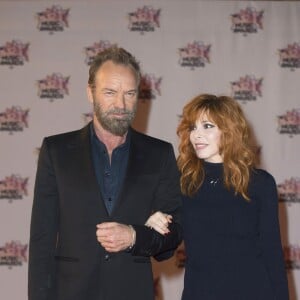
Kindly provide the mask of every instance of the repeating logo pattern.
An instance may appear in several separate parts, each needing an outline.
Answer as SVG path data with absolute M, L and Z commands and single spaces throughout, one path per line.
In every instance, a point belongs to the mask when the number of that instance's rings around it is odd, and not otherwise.
M 162 77 L 157 78 L 155 75 L 151 74 L 144 74 L 141 79 L 139 95 L 139 100 L 143 100 L 141 101 L 156 99 L 157 96 L 161 96 L 161 87 Z
M 3 266 L 7 266 L 10 268 L 14 266 L 22 266 L 24 262 L 27 262 L 27 253 L 28 245 L 26 244 L 22 244 L 21 242 L 17 241 L 13 241 L 9 242 L 6 242 L 4 246 L 0 247 L 0 265 Z
M 289 111 L 288 111 L 283 115 L 278 116 L 277 121 L 278 119 L 278 132 L 281 134 L 287 134 L 291 137 L 295 135 L 300 134 L 300 109 L 293 109 Z
M 149 6 L 145 6 L 141 8 L 139 8 L 133 12 L 128 13 L 129 24 L 128 27 L 130 31 L 136 31 L 141 33 L 142 35 L 146 32 L 153 32 L 158 28 L 160 27 L 160 16 L 161 10 L 159 9 L 155 9 Z
M 257 11 L 255 8 L 251 7 L 247 7 L 246 9 L 242 9 L 237 13 L 232 14 L 231 17 L 231 30 L 235 33 L 243 33 L 245 36 L 250 33 L 257 33 L 259 29 L 263 30 L 263 17 L 264 11 Z
M 290 68 L 292 71 L 296 69 L 296 68 L 300 68 L 300 43 L 295 43 L 291 44 L 288 44 L 286 48 L 283 48 L 278 50 L 279 58 L 279 65 L 283 68 Z
M 19 66 L 24 65 L 24 62 L 28 62 L 29 60 L 28 51 L 30 43 L 24 43 L 18 40 L 13 40 L 8 42 L 7 42 L 2 46 L 0 46 L 0 65 L 6 65 L 12 68 L 15 66 Z
M 93 45 L 85 47 L 84 50 L 85 55 L 86 55 L 85 59 L 85 63 L 89 66 L 92 62 L 97 54 L 103 51 L 108 48 L 115 46 L 117 46 L 117 44 L 114 44 L 109 41 L 105 40 L 100 40 L 99 42 L 95 42 Z
M 13 200 L 18 200 L 23 199 L 23 197 L 28 195 L 28 191 L 27 188 L 29 177 L 23 178 L 19 175 L 14 174 L 10 176 L 6 176 L 4 179 L 0 180 L 0 199 L 8 199 L 10 203 Z
M 195 41 L 191 43 L 188 43 L 185 47 L 179 48 L 179 64 L 183 67 L 190 67 L 192 70 L 197 67 L 205 67 L 206 64 L 211 62 L 210 56 L 211 46 L 210 44 L 206 45 L 204 42 L 200 41 Z
M 231 89 L 232 97 L 236 99 L 236 100 L 247 101 L 252 101 L 257 100 L 257 97 L 262 97 L 262 88 L 263 78 L 255 78 L 255 76 L 251 75 L 247 75 L 243 77 L 238 78 L 240 79 L 239 80 L 231 82 Z
M 58 73 L 54 73 L 50 75 L 48 75 L 43 79 L 37 80 L 38 96 L 38 97 L 42 99 L 45 98 L 49 99 L 52 101 L 55 99 L 60 99 L 64 98 L 65 95 L 69 95 L 69 88 L 68 88 L 70 76 L 64 77 L 62 74 Z
M 13 80 L 17 80 L 26 70 L 30 71 L 40 57 L 38 51 L 40 41 L 38 37 L 46 38 L 54 42 L 59 33 L 66 34 L 74 20 L 69 18 L 73 16 L 73 8 L 69 9 L 56 5 L 49 5 L 35 9 L 28 15 L 32 22 L 33 35 L 30 35 L 30 28 L 26 28 L 25 36 L 31 36 L 30 40 L 23 39 L 19 34 L 6 37 L 0 42 L 0 66 L 12 75 Z M 162 28 L 165 15 L 165 5 L 160 9 L 142 5 L 138 6 L 132 6 L 123 13 L 124 29 L 131 35 L 137 38 L 133 41 L 126 40 L 127 44 L 134 42 L 139 43 L 138 37 L 145 39 L 151 36 L 158 35 Z M 231 8 L 230 12 L 225 15 L 227 19 L 227 35 L 246 41 L 249 35 L 254 38 L 265 35 L 264 28 L 269 24 L 270 11 L 257 10 L 251 7 L 242 6 L 238 8 Z M 187 71 L 199 69 L 204 72 L 215 60 L 214 44 L 210 45 L 210 40 L 198 41 L 206 38 L 198 34 L 178 44 L 172 49 L 176 56 L 175 63 L 179 68 L 187 67 Z M 33 116 L 27 105 L 17 101 L 7 96 L 0 110 L 0 134 L 4 134 L 5 141 L 11 140 L 14 145 L 22 133 L 7 137 L 15 132 L 30 132 L 29 128 Z M 51 70 L 36 76 L 33 81 L 35 85 L 33 92 L 41 99 L 52 101 L 65 98 L 72 92 L 71 77 Z M 258 100 L 267 94 L 265 83 L 266 78 L 260 78 L 259 74 L 250 75 L 247 70 L 227 80 L 227 87 L 231 89 L 232 95 L 235 99 L 255 105 L 254 101 Z M 28 186 L 32 178 L 11 172 L 0 175 L 0 201 L 3 205 L 28 198 Z M 300 41 L 293 40 L 285 41 L 273 49 L 275 61 L 273 66 L 279 72 L 296 73 L 300 66 Z M 285 134 L 295 142 L 299 133 L 299 117 L 300 109 L 283 100 L 283 108 L 273 117 L 279 134 Z M 5 269 L 26 264 L 27 260 L 27 245 L 11 238 L 0 242 L 0 263 Z M 278 184 L 279 201 L 294 208 L 298 209 L 297 205 L 300 201 L 300 177 L 294 177 L 290 174 Z M 141 79 L 139 100 L 144 101 L 160 98 L 165 92 L 163 79 L 157 74 L 144 74 Z M 98 39 L 114 37 L 115 32 L 110 36 L 100 36 L 81 43 L 82 62 L 89 66 L 96 55 L 105 49 L 114 45 L 109 41 Z M 296 241 L 291 241 L 291 245 L 284 247 L 285 263 L 288 270 L 298 271 L 300 267 L 300 247 Z M 186 263 L 186 254 L 183 247 L 175 252 L 176 266 L 181 272 Z M 156 298 L 161 297 L 161 278 L 157 276 L 154 280 L 154 289 Z M 92 120 L 93 113 L 89 112 L 82 114 L 85 124 Z M 62 52 L 59 38 L 52 46 Z M 22 102 L 26 103 L 31 101 L 23 93 Z M 295 76 L 289 76 L 290 84 L 294 84 Z M 35 156 L 39 153 L 39 148 L 35 148 Z M 22 86 L 14 87 L 22 90 Z M 97 28 L 103 33 L 103 28 Z M 269 22 L 264 22 L 267 17 Z M 31 52 L 34 45 L 35 51 Z M 25 79 L 23 86 L 27 84 Z M 149 46 L 146 42 L 145 48 Z M 37 53 L 37 57 L 32 56 Z
M 23 128 L 28 128 L 28 121 L 29 109 L 23 109 L 19 106 L 12 106 L 11 108 L 7 108 L 4 112 L 0 112 L 0 131 L 7 131 L 11 134 L 14 132 L 22 131 L 25 129 Z
M 298 245 L 291 245 L 283 247 L 286 269 L 288 270 L 292 270 L 296 269 L 299 270 L 300 268 L 300 246 Z
M 279 201 L 289 203 L 287 204 L 296 203 L 300 203 L 300 178 L 297 178 L 293 177 L 289 179 L 287 179 L 283 182 L 277 185 L 279 197 Z
M 51 34 L 55 32 L 59 32 L 64 31 L 65 27 L 69 27 L 69 21 L 68 21 L 70 9 L 63 9 L 61 6 L 57 5 L 53 5 L 52 7 L 48 8 L 41 12 L 36 13 L 37 25 L 38 30 L 41 31 L 48 31 L 50 35 Z

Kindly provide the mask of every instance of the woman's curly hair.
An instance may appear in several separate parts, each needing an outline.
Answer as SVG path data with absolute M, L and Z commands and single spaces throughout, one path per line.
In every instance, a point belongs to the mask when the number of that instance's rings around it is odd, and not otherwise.
M 204 113 L 210 121 L 217 125 L 221 132 L 220 146 L 219 151 L 223 158 L 224 180 L 224 185 L 229 189 L 233 189 L 236 194 L 241 194 L 245 199 L 250 200 L 248 194 L 248 188 L 251 170 L 253 169 L 255 161 L 255 153 L 251 138 L 250 129 L 243 112 L 236 100 L 226 96 L 218 96 L 207 94 L 203 94 L 194 98 L 184 107 L 181 121 L 177 129 L 177 133 L 180 139 L 179 148 L 179 155 L 177 161 L 178 166 L 181 173 L 181 179 L 180 181 L 182 193 L 189 196 L 193 196 L 202 185 L 205 175 L 203 167 L 203 161 L 197 157 L 190 140 L 190 133 L 198 118 Z

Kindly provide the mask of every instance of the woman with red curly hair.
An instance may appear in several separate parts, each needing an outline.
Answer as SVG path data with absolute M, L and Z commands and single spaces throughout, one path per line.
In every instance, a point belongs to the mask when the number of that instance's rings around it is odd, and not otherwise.
M 178 166 L 181 173 L 181 188 L 183 196 L 183 227 L 185 246 L 187 256 L 182 300 L 285 300 L 289 298 L 281 243 L 278 216 L 278 204 L 276 184 L 273 176 L 263 170 L 255 168 L 255 149 L 251 143 L 250 130 L 245 117 L 238 103 L 230 97 L 204 94 L 196 97 L 184 107 L 181 121 L 177 130 L 180 141 L 179 148 Z M 163 233 L 167 233 L 167 224 L 171 222 L 170 216 L 158 212 L 149 218 L 146 224 Z

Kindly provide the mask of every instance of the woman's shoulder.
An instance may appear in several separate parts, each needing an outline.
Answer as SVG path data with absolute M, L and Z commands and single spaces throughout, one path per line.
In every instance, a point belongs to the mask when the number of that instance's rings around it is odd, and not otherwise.
M 252 171 L 251 176 L 251 180 L 250 178 L 251 183 L 255 184 L 264 185 L 276 185 L 275 180 L 275 179 L 272 174 L 265 170 L 264 169 L 254 168 Z

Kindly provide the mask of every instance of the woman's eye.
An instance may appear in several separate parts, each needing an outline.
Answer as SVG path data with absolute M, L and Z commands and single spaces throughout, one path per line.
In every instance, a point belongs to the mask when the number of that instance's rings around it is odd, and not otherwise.
M 204 126 L 205 129 L 207 129 L 215 127 L 215 125 L 209 123 L 205 123 Z
M 196 126 L 195 125 L 191 125 L 193 126 L 190 126 L 190 131 L 192 131 L 196 130 Z

